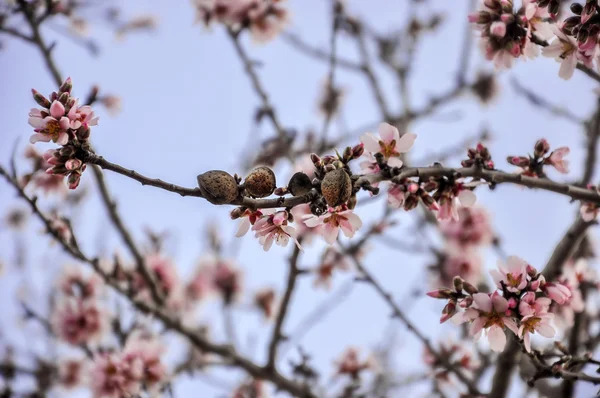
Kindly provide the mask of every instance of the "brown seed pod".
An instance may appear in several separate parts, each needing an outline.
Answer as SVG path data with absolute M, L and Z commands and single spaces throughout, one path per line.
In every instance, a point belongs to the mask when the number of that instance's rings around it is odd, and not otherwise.
M 296 196 L 300 196 L 305 194 L 309 192 L 312 188 L 312 184 L 311 180 L 308 175 L 302 172 L 296 172 L 291 178 L 287 185 L 288 190 L 292 195 Z
M 274 172 L 269 168 L 265 166 L 260 166 L 251 171 L 249 175 L 246 178 L 244 184 L 248 194 L 256 198 L 263 198 L 272 194 L 276 187 L 276 178 Z
M 352 184 L 349 174 L 343 169 L 336 169 L 326 174 L 321 184 L 321 190 L 324 198 L 329 206 L 334 207 L 341 205 L 349 200 L 352 192 Z
M 203 196 L 212 204 L 228 204 L 233 202 L 238 196 L 238 186 L 233 176 L 224 171 L 218 170 L 212 170 L 197 176 L 199 188 Z

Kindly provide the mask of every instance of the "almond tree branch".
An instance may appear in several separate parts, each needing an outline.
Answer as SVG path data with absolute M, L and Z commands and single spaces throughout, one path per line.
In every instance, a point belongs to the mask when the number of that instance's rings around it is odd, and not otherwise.
M 372 183 L 390 180 L 397 183 L 406 178 L 415 178 L 426 179 L 430 177 L 439 177 L 444 176 L 458 178 L 466 178 L 470 177 L 482 180 L 494 185 L 508 183 L 557 193 L 572 198 L 570 199 L 600 204 L 600 195 L 593 191 L 569 184 L 560 183 L 544 178 L 536 178 L 495 170 L 479 169 L 475 167 L 467 168 L 452 168 L 436 166 L 428 167 L 407 167 L 395 170 L 394 177 L 387 177 L 382 174 L 361 175 L 356 182 L 355 187 L 367 182 Z M 110 170 L 135 180 L 144 185 L 149 185 L 185 196 L 203 197 L 199 189 L 181 187 L 161 180 L 149 178 L 134 171 L 112 163 L 97 155 L 87 152 L 80 157 L 83 162 L 97 165 L 104 169 Z M 268 208 L 291 207 L 310 202 L 316 197 L 317 192 L 313 189 L 307 195 L 291 197 L 282 197 L 271 199 L 263 199 L 239 198 L 231 204 L 254 208 Z
M 463 384 L 467 387 L 470 394 L 474 396 L 481 396 L 482 394 L 478 389 L 474 382 L 465 375 L 460 369 L 449 362 L 447 357 L 443 357 L 433 346 L 429 340 L 412 322 L 404 313 L 395 302 L 391 294 L 385 291 L 385 289 L 375 280 L 373 276 L 355 256 L 351 256 L 357 268 L 362 275 L 363 281 L 371 285 L 387 303 L 392 310 L 394 316 L 402 321 L 406 326 L 426 347 L 431 353 L 445 368 L 454 373 Z
M 278 348 L 280 343 L 284 337 L 282 333 L 283 324 L 289 310 L 291 299 L 296 283 L 297 278 L 300 274 L 300 271 L 298 267 L 298 261 L 300 253 L 300 248 L 296 245 L 289 261 L 289 268 L 287 285 L 276 319 L 275 324 L 269 346 L 267 368 L 275 369 Z
M 113 224 L 118 231 L 125 244 L 134 258 L 136 263 L 136 270 L 142 277 L 149 288 L 153 299 L 157 303 L 162 303 L 162 297 L 155 282 L 146 265 L 145 260 L 139 250 L 131 234 L 125 225 L 120 215 L 117 210 L 117 203 L 112 199 L 105 181 L 102 170 L 97 166 L 93 166 L 92 170 L 97 182 L 98 187 L 104 204 L 111 220 Z
M 242 61 L 246 72 L 251 81 L 254 90 L 261 99 L 263 108 L 270 120 L 278 135 L 283 138 L 288 137 L 285 130 L 278 118 L 274 108 L 271 103 L 268 95 L 264 89 L 252 62 L 239 40 L 239 35 L 231 29 L 228 29 L 228 33 L 233 43 L 239 57 Z
M 186 326 L 180 320 L 175 318 L 166 311 L 154 304 L 136 298 L 102 269 L 98 258 L 90 258 L 81 251 L 78 246 L 66 241 L 57 230 L 53 227 L 52 222 L 37 206 L 37 200 L 28 196 L 16 180 L 12 178 L 6 170 L 0 166 L 0 173 L 17 191 L 18 195 L 28 203 L 32 210 L 45 225 L 49 233 L 58 241 L 62 248 L 74 258 L 92 266 L 95 272 L 99 274 L 107 285 L 111 286 L 114 290 L 127 299 L 140 312 L 154 317 L 159 320 L 169 329 L 182 335 L 196 348 L 202 351 L 212 353 L 222 357 L 232 364 L 244 370 L 254 378 L 269 380 L 278 388 L 288 392 L 296 397 L 313 398 L 317 397 L 307 386 L 301 385 L 285 377 L 272 368 L 258 365 L 237 353 L 230 345 L 215 344 L 204 337 L 202 333 Z
M 578 185 L 585 186 L 590 183 L 594 174 L 595 168 L 597 161 L 597 149 L 600 136 L 600 97 L 597 101 L 597 106 L 596 111 L 593 116 L 592 121 L 586 130 L 587 134 L 586 153 L 583 176 Z

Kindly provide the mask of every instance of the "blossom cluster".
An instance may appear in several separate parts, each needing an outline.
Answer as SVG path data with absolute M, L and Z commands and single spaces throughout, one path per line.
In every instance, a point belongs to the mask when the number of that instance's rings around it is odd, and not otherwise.
M 485 331 L 492 351 L 503 351 L 506 341 L 505 329 L 509 329 L 522 340 L 526 350 L 531 351 L 530 335 L 536 333 L 549 338 L 554 337 L 555 331 L 551 324 L 553 316 L 549 309 L 553 302 L 560 306 L 565 305 L 573 294 L 570 288 L 559 282 L 549 282 L 533 267 L 519 257 L 512 256 L 507 259 L 506 265 L 499 261 L 498 269 L 490 272 L 498 289 L 492 293 L 483 293 L 470 283 L 459 277 L 454 277 L 454 289 L 444 288 L 427 293 L 431 297 L 449 300 L 442 312 L 440 323 L 452 318 L 458 323 L 468 322 L 471 326 L 469 334 L 477 340 Z
M 456 342 L 451 339 L 447 339 L 447 341 L 439 342 L 437 350 L 437 356 L 433 354 L 429 348 L 425 347 L 423 354 L 423 361 L 431 370 L 433 378 L 440 384 L 440 388 L 446 388 L 449 390 L 456 386 L 456 382 L 452 376 L 452 372 L 448 371 L 447 363 L 454 367 L 459 368 L 469 377 L 480 368 L 481 364 L 472 351 L 468 348 L 466 344 Z
M 58 283 L 58 292 L 56 304 L 52 311 L 51 324 L 55 334 L 59 339 L 73 345 L 98 343 L 109 327 L 110 317 L 101 300 L 101 296 L 103 289 L 103 284 L 101 280 L 96 274 L 84 275 L 79 267 L 70 266 L 65 268 Z
M 525 176 L 544 178 L 545 177 L 544 168 L 545 165 L 551 166 L 561 173 L 566 174 L 569 172 L 569 161 L 563 158 L 570 153 L 569 147 L 560 147 L 556 149 L 549 154 L 550 146 L 546 139 L 540 139 L 535 143 L 533 156 L 510 156 L 507 158 L 507 162 L 520 168 L 519 173 Z
M 93 368 L 91 372 L 91 387 L 94 398 L 118 398 L 139 395 L 143 388 L 151 392 L 158 393 L 161 385 L 167 378 L 167 370 L 161 359 L 165 351 L 165 346 L 159 341 L 157 337 L 143 330 L 135 330 L 128 337 L 122 351 L 98 353 L 94 358 Z
M 70 189 L 75 189 L 79 184 L 81 176 L 87 166 L 76 156 L 79 149 L 89 149 L 90 127 L 97 125 L 98 120 L 90 106 L 85 105 L 81 106 L 77 98 L 71 96 L 72 82 L 69 77 L 61 86 L 57 92 L 52 92 L 48 98 L 32 88 L 33 98 L 43 109 L 33 108 L 29 114 L 29 123 L 34 129 L 34 133 L 30 139 L 30 143 L 43 142 L 53 142 L 62 146 L 58 149 L 51 149 L 45 152 L 43 156 L 45 162 L 51 166 L 45 172 L 59 176 L 68 177 L 68 185 Z
M 257 42 L 266 42 L 277 36 L 283 29 L 287 23 L 289 18 L 289 11 L 281 5 L 282 0 L 193 0 L 197 15 L 196 20 L 208 26 L 214 21 L 221 23 L 236 31 L 240 31 L 244 29 L 248 29 L 253 39 Z
M 439 223 L 439 229 L 445 239 L 443 252 L 439 256 L 438 264 L 431 267 L 434 277 L 434 282 L 438 285 L 447 286 L 452 284 L 452 277 L 458 276 L 475 284 L 479 283 L 483 275 L 482 270 L 483 262 L 481 250 L 492 243 L 494 237 L 488 212 L 484 208 L 478 206 L 464 207 L 458 209 L 459 219 Z
M 468 20 L 476 25 L 481 32 L 481 45 L 488 60 L 493 60 L 497 68 L 510 68 L 514 58 L 535 58 L 539 53 L 539 46 L 543 47 L 542 52 L 544 56 L 554 58 L 561 63 L 559 76 L 564 79 L 570 79 L 579 62 L 589 68 L 593 67 L 594 62 L 598 63 L 599 49 L 600 19 L 595 17 L 598 13 L 598 4 L 594 1 L 587 1 L 585 5 L 577 3 L 571 4 L 570 10 L 574 14 L 563 21 L 555 21 L 560 8 L 560 0 L 523 0 L 520 8 L 515 11 L 512 0 L 484 0 L 480 10 L 469 15 Z

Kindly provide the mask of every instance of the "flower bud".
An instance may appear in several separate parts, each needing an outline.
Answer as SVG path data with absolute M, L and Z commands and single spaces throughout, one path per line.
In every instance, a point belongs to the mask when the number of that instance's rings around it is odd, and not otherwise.
M 364 152 L 364 144 L 361 143 L 353 147 L 352 152 L 352 156 L 354 159 L 358 158 L 362 156 Z
M 273 193 L 277 196 L 283 196 L 287 194 L 288 192 L 287 188 L 283 187 L 279 187 L 275 189 Z
M 49 109 L 51 105 L 51 102 L 44 96 L 36 90 L 32 89 L 33 98 L 38 104 L 44 108 L 45 108 Z
M 324 169 L 326 173 L 333 171 L 337 169 L 335 166 L 336 165 L 330 164 L 326 164 L 328 165 L 325 165 Z
M 536 276 L 538 272 L 537 271 L 534 267 L 529 264 L 527 264 L 526 269 L 527 274 L 532 278 Z
M 86 125 L 82 125 L 77 131 L 77 138 L 78 140 L 83 142 L 88 140 L 91 134 L 91 132 L 90 128 Z
M 68 94 L 71 92 L 72 88 L 72 81 L 70 77 L 68 77 L 59 88 L 59 93 L 64 93 Z
M 467 292 L 467 293 L 471 295 L 475 294 L 479 292 L 477 288 L 473 285 L 470 283 L 466 281 L 463 281 L 463 290 Z
M 508 308 L 513 309 L 517 307 L 517 302 L 515 298 L 513 297 L 511 297 L 508 301 Z
M 518 167 L 528 167 L 530 162 L 529 158 L 525 157 L 514 156 L 510 156 L 506 158 L 508 162 L 509 163 Z
M 312 183 L 310 177 L 306 174 L 302 172 L 298 172 L 293 175 L 288 183 L 287 189 L 295 196 L 306 195 L 312 188 Z
M 459 276 L 455 276 L 453 279 L 453 285 L 456 292 L 461 293 L 463 289 L 463 281 L 461 277 Z
M 69 93 L 63 92 L 63 93 L 59 95 L 58 100 L 60 102 L 65 106 L 70 97 Z
M 311 153 L 310 156 L 311 160 L 315 166 L 320 165 L 321 163 L 321 158 L 316 154 L 315 153 Z
M 330 171 L 326 174 L 321 183 L 321 190 L 324 198 L 329 206 L 334 207 L 338 206 L 348 201 L 352 193 L 352 184 L 349 174 L 343 169 L 337 169 Z
M 405 198 L 404 205 L 403 207 L 405 211 L 409 211 L 415 208 L 418 204 L 418 198 L 414 195 L 410 195 Z
M 571 3 L 570 9 L 573 14 L 579 15 L 582 13 L 583 7 L 581 4 L 577 3 L 573 3 L 572 5 Z
M 452 297 L 453 293 L 453 291 L 449 289 L 445 288 L 441 288 L 430 292 L 426 292 L 427 296 L 438 299 L 447 299 Z
M 472 148 L 468 148 L 467 153 L 467 155 L 469 159 L 473 159 L 475 158 L 477 153 L 476 150 Z
M 250 173 L 246 178 L 244 185 L 246 190 L 252 197 L 259 198 L 263 198 L 272 194 L 276 187 L 276 177 L 273 171 L 269 168 L 264 166 L 260 166 L 251 171 Z
M 352 157 L 353 151 L 352 153 L 352 148 L 348 146 L 349 147 L 346 147 L 343 153 L 343 160 L 345 161 L 349 161 Z
M 472 305 L 473 301 L 473 300 L 472 296 L 468 296 L 463 300 L 461 301 L 460 306 L 462 308 L 468 308 Z
M 550 147 L 546 139 L 541 139 L 536 142 L 536 143 L 534 147 L 534 156 L 537 157 L 542 157 L 549 151 Z
M 234 178 L 227 172 L 219 170 L 212 170 L 197 176 L 198 183 L 200 191 L 205 198 L 211 203 L 216 204 L 226 204 L 231 203 L 237 199 L 238 195 L 238 186 Z
M 448 303 L 444 308 L 442 312 L 442 315 L 440 319 L 440 323 L 444 323 L 445 322 L 453 316 L 455 315 L 456 311 L 456 302 L 451 300 Z
M 466 168 L 471 167 L 475 164 L 475 161 L 472 159 L 469 159 L 461 161 L 461 166 Z
M 350 198 L 347 202 L 348 209 L 352 210 L 356 207 L 357 203 L 357 199 L 356 195 L 354 195 L 350 197 Z
M 239 207 L 235 207 L 230 213 L 230 216 L 232 220 L 239 219 L 244 212 L 243 208 Z

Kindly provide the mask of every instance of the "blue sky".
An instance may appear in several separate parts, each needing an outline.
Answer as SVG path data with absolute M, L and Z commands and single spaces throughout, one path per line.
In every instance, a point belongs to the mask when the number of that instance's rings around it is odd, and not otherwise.
M 123 99 L 123 112 L 114 118 L 99 107 L 100 125 L 93 129 L 92 141 L 98 153 L 113 162 L 180 185 L 194 187 L 197 174 L 213 168 L 243 173 L 239 160 L 274 132 L 265 122 L 258 133 L 251 130 L 253 114 L 259 102 L 225 33 L 218 25 L 209 32 L 194 23 L 193 8 L 188 1 L 172 2 L 132 0 L 120 2 L 126 15 L 150 12 L 158 17 L 159 27 L 155 33 L 131 35 L 119 43 L 103 25 L 93 25 L 92 34 L 101 45 L 101 54 L 96 59 L 68 41 L 61 38 L 54 54 L 62 74 L 73 78 L 75 95 L 83 98 L 94 83 L 106 92 L 119 94 Z M 503 159 L 510 154 L 527 154 L 537 139 L 544 137 L 554 146 L 570 145 L 571 172 L 567 177 L 553 172 L 550 177 L 560 181 L 574 180 L 582 173 L 584 131 L 574 124 L 533 108 L 507 84 L 512 77 L 583 118 L 594 108 L 596 83 L 579 72 L 568 82 L 558 79 L 558 63 L 542 57 L 532 61 L 517 61 L 514 68 L 498 75 L 503 87 L 494 105 L 481 109 L 475 99 L 466 94 L 428 120 L 413 124 L 409 130 L 419 135 L 411 154 L 415 160 L 472 136 L 486 126 L 494 136 L 489 146 L 498 167 L 510 169 Z M 213 206 L 196 198 L 183 198 L 107 172 L 107 180 L 118 201 L 120 211 L 136 237 L 143 238 L 143 227 L 174 232 L 170 247 L 183 276 L 192 271 L 196 259 L 206 248 L 202 232 L 209 222 L 218 222 L 225 245 L 233 246 L 236 223 L 229 220 L 229 208 Z M 478 190 L 478 201 L 491 212 L 507 253 L 519 255 L 541 269 L 578 209 L 561 196 L 502 185 L 493 192 Z M 279 39 L 264 46 L 253 45 L 246 36 L 244 46 L 261 65 L 258 72 L 283 124 L 304 133 L 307 128 L 320 128 L 322 123 L 315 104 L 328 65 L 305 57 Z M 327 377 L 332 370 L 331 361 L 349 345 L 370 347 L 380 342 L 388 323 L 389 311 L 369 286 L 357 284 L 344 303 L 305 336 L 301 343 Z M 56 89 L 35 48 L 14 40 L 7 40 L 0 51 L 2 128 L 0 132 L 0 163 L 6 165 L 16 138 L 23 149 L 30 134 L 26 113 L 34 104 L 29 91 L 33 87 L 45 94 Z M 431 96 L 453 87 L 466 18 L 466 2 L 433 1 L 419 11 L 425 17 L 439 11 L 446 17 L 443 27 L 434 35 L 428 35 L 417 55 L 414 76 L 410 83 L 412 105 L 418 109 Z M 393 251 L 374 240 L 364 262 L 399 301 L 415 284 L 424 285 L 423 272 L 431 257 Z M 291 249 L 275 247 L 266 254 L 250 234 L 239 241 L 238 259 L 245 271 L 245 285 L 251 290 L 270 285 L 282 292 L 287 267 L 285 261 Z M 381 120 L 364 76 L 339 69 L 334 80 L 349 89 L 343 109 L 344 123 L 352 129 Z M 326 2 L 315 0 L 290 0 L 291 30 L 317 46 L 326 47 L 329 40 L 329 11 Z M 84 247 L 89 253 L 104 248 L 109 252 L 121 245 L 92 190 L 91 199 L 77 219 L 76 232 L 87 240 Z M 404 2 L 349 0 L 349 12 L 365 17 L 375 29 L 381 32 L 398 29 L 406 14 Z M 339 274 L 331 291 L 314 290 L 310 278 L 301 280 L 285 327 L 289 332 L 320 303 L 329 297 L 352 276 Z M 36 234 L 40 225 L 33 224 L 30 279 L 40 286 L 49 281 L 43 269 L 55 268 L 68 259 Z M 433 337 L 456 332 L 451 325 L 438 326 L 440 303 L 426 298 L 399 303 L 426 333 Z M 237 321 L 240 341 L 256 334 L 257 346 L 253 353 L 245 346 L 242 351 L 262 361 L 270 331 L 256 316 L 239 309 Z M 411 373 L 420 361 L 421 345 L 397 322 L 400 344 L 396 347 L 398 372 Z M 196 380 L 185 380 L 177 386 L 180 396 L 195 395 L 217 396 L 219 391 Z M 401 109 L 396 82 L 380 67 L 383 88 L 395 113 Z M 401 222 L 393 233 L 397 238 L 412 237 L 413 215 L 400 212 L 393 217 Z M 366 225 L 382 214 L 382 201 L 357 210 Z M 300 262 L 307 266 L 315 265 L 323 245 L 319 242 L 308 247 Z M 0 181 L 0 201 L 7 209 L 17 204 L 13 190 Z M 491 68 L 475 47 L 468 74 Z M 200 317 L 213 326 L 218 337 L 222 321 L 217 311 L 209 308 Z M 356 58 L 356 48 L 349 39 L 340 40 L 340 54 L 347 58 Z M 0 289 L 7 298 L 18 284 L 9 274 L 0 280 Z M 12 244 L 1 244 L 0 257 L 8 262 L 12 255 Z M 276 170 L 281 182 L 290 175 L 289 165 L 279 164 Z M 0 300 L 3 310 L 14 312 L 14 300 Z M 486 256 L 487 267 L 495 266 L 496 258 L 491 249 Z M 0 231 L 1 242 L 10 242 L 12 238 L 5 229 Z M 86 173 L 81 186 L 93 186 L 92 176 Z M 339 132 L 338 123 L 332 123 L 331 136 Z M 225 375 L 236 381 L 241 375 Z M 448 162 L 457 166 L 460 157 Z M 3 319 L 3 328 L 12 324 Z

